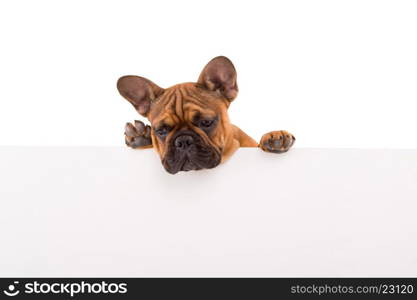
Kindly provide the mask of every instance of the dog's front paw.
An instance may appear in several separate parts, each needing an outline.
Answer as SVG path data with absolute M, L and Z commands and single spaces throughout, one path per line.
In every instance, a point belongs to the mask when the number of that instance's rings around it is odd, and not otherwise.
M 264 134 L 261 139 L 259 146 L 263 151 L 274 153 L 283 153 L 289 150 L 295 141 L 295 137 L 291 134 L 286 131 L 282 130 L 280 131 L 274 131 Z
M 134 124 L 130 123 L 126 123 L 125 130 L 125 139 L 126 145 L 132 148 L 146 148 L 152 145 L 151 134 L 151 129 L 149 125 L 145 125 L 143 122 L 135 120 Z

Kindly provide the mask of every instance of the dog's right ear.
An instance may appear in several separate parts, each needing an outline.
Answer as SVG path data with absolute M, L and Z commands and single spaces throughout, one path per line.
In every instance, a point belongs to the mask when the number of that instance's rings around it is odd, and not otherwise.
M 117 83 L 117 87 L 120 94 L 132 104 L 135 108 L 142 116 L 146 117 L 150 109 L 151 101 L 155 99 L 162 94 L 164 90 L 149 80 L 145 78 L 137 76 L 130 76 L 124 76 L 119 79 Z
M 227 57 L 223 56 L 218 56 L 211 60 L 205 67 L 201 73 L 197 83 L 212 91 L 217 91 L 231 102 L 234 98 L 235 99 L 238 93 L 237 74 L 235 68 L 233 64 Z

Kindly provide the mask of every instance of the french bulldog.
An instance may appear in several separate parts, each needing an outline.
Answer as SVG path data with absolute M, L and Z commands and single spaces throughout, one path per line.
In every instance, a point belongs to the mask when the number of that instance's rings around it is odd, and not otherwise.
M 117 83 L 117 88 L 120 94 L 132 104 L 138 113 L 149 120 L 150 125 L 146 125 L 140 121 L 125 124 L 125 142 L 130 148 L 140 149 L 153 147 L 159 155 L 163 166 L 167 172 L 174 174 L 183 171 L 210 169 L 225 161 L 240 147 L 258 147 L 264 151 L 272 153 L 284 153 L 292 147 L 295 141 L 295 137 L 287 131 L 282 130 L 269 132 L 263 135 L 259 143 L 229 121 L 228 109 L 232 101 L 236 98 L 238 93 L 237 74 L 234 66 L 230 60 L 222 55 L 213 59 L 205 66 L 196 82 L 181 83 L 168 88 L 162 88 L 146 78 L 131 75 L 121 77 Z

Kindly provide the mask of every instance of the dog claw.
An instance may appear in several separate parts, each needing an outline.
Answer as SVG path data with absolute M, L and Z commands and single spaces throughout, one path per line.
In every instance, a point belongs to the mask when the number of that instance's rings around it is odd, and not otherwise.
M 264 134 L 262 137 L 259 146 L 262 150 L 266 152 L 277 153 L 282 153 L 286 152 L 291 148 L 295 141 L 295 137 L 291 134 L 285 131 L 274 131 Z
M 149 125 L 145 125 L 143 122 L 135 120 L 134 125 L 131 123 L 127 123 L 125 127 L 125 141 L 126 145 L 132 148 L 141 148 L 146 147 L 152 145 L 151 134 L 151 128 Z
M 128 136 L 132 136 L 130 137 L 136 136 L 138 135 L 138 131 L 136 130 L 135 126 L 134 126 L 130 123 L 126 123 L 125 130 L 125 134 Z
M 145 133 L 144 132 L 144 137 L 149 138 L 150 138 L 151 132 L 151 128 L 150 126 L 146 126 Z
M 143 134 L 145 130 L 146 127 L 144 123 L 140 121 L 136 120 L 134 122 L 135 128 L 136 128 L 138 133 L 141 134 Z

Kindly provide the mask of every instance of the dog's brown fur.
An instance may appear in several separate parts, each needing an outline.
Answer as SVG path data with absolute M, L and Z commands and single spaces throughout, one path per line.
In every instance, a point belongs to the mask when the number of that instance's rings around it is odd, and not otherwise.
M 145 126 L 141 121 L 135 121 L 135 124 L 127 123 L 125 131 L 126 144 L 133 148 L 145 148 L 154 147 L 159 154 L 167 171 L 174 173 L 181 169 L 173 171 L 166 166 L 164 160 L 172 151 L 173 139 L 177 138 L 179 133 L 186 132 L 196 136 L 207 149 L 212 149 L 213 157 L 219 154 L 222 162 L 226 160 L 240 147 L 258 147 L 267 152 L 279 153 L 286 152 L 294 143 L 295 139 L 293 135 L 285 131 L 275 131 L 267 133 L 262 137 L 259 144 L 253 139 L 236 126 L 230 123 L 227 111 L 230 104 L 237 96 L 238 90 L 236 79 L 237 75 L 234 67 L 230 60 L 225 57 L 216 57 L 207 64 L 196 83 L 186 83 L 175 85 L 166 89 L 162 89 L 152 82 L 144 78 L 136 76 L 125 76 L 120 78 L 117 85 L 120 93 L 133 105 L 140 114 L 148 118 L 152 126 Z M 201 127 L 200 120 L 207 120 L 215 122 L 215 126 L 208 131 L 206 127 Z M 162 128 L 164 136 L 157 135 L 162 131 L 158 128 Z M 165 128 L 169 128 L 169 132 L 165 133 Z

